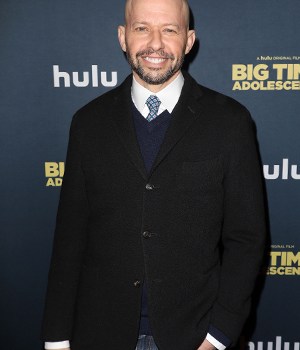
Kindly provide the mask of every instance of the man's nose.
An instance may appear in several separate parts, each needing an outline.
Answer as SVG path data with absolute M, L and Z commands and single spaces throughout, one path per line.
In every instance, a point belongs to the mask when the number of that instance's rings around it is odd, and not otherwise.
M 156 51 L 164 48 L 164 46 L 162 34 L 159 30 L 153 30 L 150 35 L 149 41 L 148 44 L 149 47 Z

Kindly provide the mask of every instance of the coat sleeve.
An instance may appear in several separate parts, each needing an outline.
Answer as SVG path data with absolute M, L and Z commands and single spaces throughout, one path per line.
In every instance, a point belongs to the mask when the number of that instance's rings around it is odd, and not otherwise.
M 264 194 L 261 169 L 253 123 L 248 111 L 243 111 L 239 117 L 239 125 L 236 125 L 231 135 L 229 150 L 225 164 L 224 193 L 224 212 L 222 234 L 222 241 L 223 249 L 218 296 L 213 308 L 211 324 L 219 330 L 235 343 L 240 334 L 251 307 L 251 295 L 254 288 L 255 282 L 260 270 L 264 252 L 266 231 L 264 205 Z
M 57 214 L 52 256 L 48 280 L 48 285 L 42 330 L 42 339 L 49 341 L 57 341 L 71 339 L 75 305 L 78 284 L 84 252 L 86 244 L 86 237 L 89 208 L 81 165 L 80 129 L 78 126 L 78 116 L 75 115 L 71 124 L 65 170 Z

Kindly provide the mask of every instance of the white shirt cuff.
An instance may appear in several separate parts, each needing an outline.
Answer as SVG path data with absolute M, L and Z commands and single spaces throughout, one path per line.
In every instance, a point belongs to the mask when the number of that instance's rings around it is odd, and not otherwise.
M 219 350 L 223 350 L 227 347 L 221 343 L 216 339 L 208 333 L 206 337 L 206 341 L 207 340 L 214 346 Z
M 61 349 L 70 348 L 70 342 L 68 341 L 60 341 L 58 342 L 45 342 L 44 348 L 47 350 L 56 349 Z

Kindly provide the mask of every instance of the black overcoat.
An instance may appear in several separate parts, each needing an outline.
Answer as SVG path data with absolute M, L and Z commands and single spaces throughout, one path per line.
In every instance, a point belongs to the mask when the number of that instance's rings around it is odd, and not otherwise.
M 230 98 L 198 85 L 187 73 L 181 96 L 172 114 L 171 123 L 151 171 L 147 176 L 137 141 L 131 110 L 131 75 L 118 87 L 94 100 L 76 113 L 71 125 L 65 172 L 58 210 L 53 252 L 50 270 L 42 337 L 48 341 L 71 340 L 71 350 L 134 350 L 137 341 L 143 281 L 147 284 L 150 322 L 155 340 L 160 350 L 195 350 L 205 338 L 210 323 L 235 342 L 249 312 L 251 295 L 262 259 L 265 231 L 261 173 L 252 121 L 247 110 L 237 102 Z

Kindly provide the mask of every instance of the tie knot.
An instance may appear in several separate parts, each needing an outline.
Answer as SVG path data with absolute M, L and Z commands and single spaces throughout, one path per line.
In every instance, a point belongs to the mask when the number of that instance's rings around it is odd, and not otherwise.
M 147 105 L 149 109 L 149 113 L 147 117 L 147 119 L 149 122 L 157 117 L 158 110 L 161 103 L 161 102 L 157 96 L 155 95 L 150 95 L 146 101 L 146 105 Z

